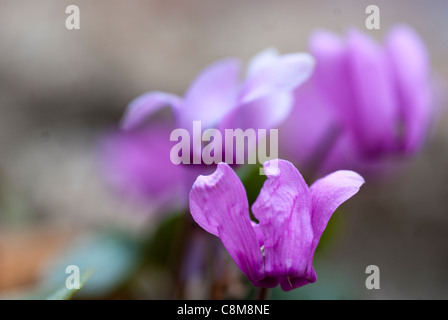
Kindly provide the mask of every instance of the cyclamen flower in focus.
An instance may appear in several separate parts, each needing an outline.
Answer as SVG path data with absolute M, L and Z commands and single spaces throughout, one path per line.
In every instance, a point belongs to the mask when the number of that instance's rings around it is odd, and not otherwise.
M 259 223 L 250 220 L 248 201 L 244 187 L 238 177 L 226 163 L 220 163 L 213 175 L 197 177 L 190 194 L 190 211 L 195 221 L 208 232 L 220 238 L 235 263 L 254 285 L 269 288 L 280 285 L 283 290 L 288 291 L 316 281 L 316 274 L 312 265 L 314 253 L 324 230 L 331 216 L 338 206 L 357 193 L 364 181 L 362 177 L 353 171 L 337 171 L 315 182 L 312 186 L 308 187 L 300 173 L 290 162 L 283 160 L 271 160 L 264 163 L 265 172 L 268 178 L 252 208 L 252 212 Z
M 380 45 L 367 35 L 355 30 L 350 30 L 343 39 L 329 32 L 323 31 L 315 32 L 310 39 L 309 50 L 316 60 L 316 70 L 308 83 L 296 91 L 296 102 L 293 113 L 280 130 L 280 136 L 285 138 L 280 144 L 285 156 L 302 165 L 314 166 L 319 163 L 318 172 L 329 172 L 336 169 L 352 169 L 365 173 L 380 170 L 393 163 L 388 159 L 412 155 L 420 150 L 426 138 L 434 117 L 434 98 L 428 53 L 421 39 L 411 28 L 404 26 L 397 26 L 388 33 L 384 45 Z M 291 136 L 295 137 L 297 143 L 291 144 L 289 140 Z
M 241 62 L 237 59 L 224 59 L 213 64 L 204 70 L 192 83 L 183 98 L 165 92 L 150 92 L 142 95 L 130 103 L 123 117 L 121 125 L 122 130 L 111 134 L 102 141 L 101 158 L 107 180 L 120 190 L 132 190 L 134 194 L 152 201 L 175 198 L 186 206 L 188 202 L 188 193 L 199 172 L 204 173 L 204 167 L 191 165 L 187 166 L 173 164 L 170 159 L 170 151 L 175 142 L 170 142 L 170 132 L 180 127 L 191 131 L 193 121 L 201 121 L 202 129 L 213 128 L 223 129 L 230 128 L 241 128 L 266 129 L 275 128 L 288 116 L 293 104 L 293 91 L 309 78 L 314 66 L 314 59 L 306 53 L 296 53 L 280 55 L 273 49 L 268 49 L 255 56 L 250 62 L 245 80 L 240 82 Z M 172 112 L 173 121 L 150 121 L 154 114 L 165 107 L 169 107 Z M 166 200 L 170 205 L 172 200 Z

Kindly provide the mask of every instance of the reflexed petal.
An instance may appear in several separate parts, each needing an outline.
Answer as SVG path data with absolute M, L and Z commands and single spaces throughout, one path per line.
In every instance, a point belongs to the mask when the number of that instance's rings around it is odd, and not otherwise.
M 319 240 L 329 221 L 334 211 L 344 202 L 358 192 L 361 186 L 365 181 L 360 175 L 355 172 L 346 170 L 340 170 L 326 176 L 316 181 L 310 188 L 312 200 L 312 225 L 314 234 L 313 247 L 313 251 L 317 247 Z
M 254 56 L 250 61 L 247 70 L 247 77 L 249 78 L 257 74 L 260 70 L 269 65 L 276 62 L 278 60 L 279 56 L 277 49 L 273 48 L 269 48 Z
M 389 61 L 383 49 L 369 37 L 353 29 L 347 36 L 348 46 L 348 51 L 352 82 L 352 88 L 355 100 L 354 103 L 356 110 L 351 110 L 356 116 L 353 122 L 355 132 L 355 136 L 364 147 L 365 156 L 374 157 L 394 147 L 397 130 L 397 125 L 399 118 L 399 111 L 395 95 L 395 91 L 391 68 Z
M 308 79 L 314 67 L 314 59 L 306 53 L 290 54 L 279 56 L 274 49 L 269 49 L 259 54 L 252 60 L 248 70 L 249 75 L 241 90 L 238 107 L 234 109 L 226 115 L 219 126 L 221 130 L 239 128 L 246 129 L 250 128 L 255 129 L 269 129 L 276 128 L 288 118 L 293 106 L 293 90 Z
M 219 127 L 222 132 L 226 129 L 235 129 L 240 128 L 244 130 L 249 129 L 255 129 L 253 130 L 264 129 L 268 130 L 270 129 L 277 128 L 290 114 L 293 104 L 293 95 L 289 92 L 278 92 L 254 101 L 244 104 L 233 110 L 227 115 L 223 119 L 220 124 Z
M 240 95 L 240 102 L 243 104 L 251 102 L 267 96 L 281 92 L 290 92 L 307 80 L 310 76 L 314 67 L 314 58 L 310 55 L 306 53 L 297 53 L 293 54 L 287 54 L 280 56 L 276 60 L 260 68 L 260 70 L 255 74 L 247 79 L 242 88 Z
M 412 152 L 417 151 L 422 144 L 426 137 L 428 126 L 431 121 L 431 117 L 434 111 L 431 106 L 430 69 L 429 57 L 425 46 L 419 36 L 411 29 L 405 26 L 398 26 L 391 30 L 386 40 L 386 47 L 392 63 L 396 83 L 403 121 L 403 133 L 405 151 Z
M 324 94 L 318 94 L 319 90 L 315 85 L 313 77 L 310 81 L 296 90 L 293 109 L 291 113 L 283 123 L 279 129 L 279 153 L 281 158 L 290 159 L 294 159 L 294 164 L 299 164 L 301 168 L 305 168 L 314 171 L 319 169 L 321 163 L 325 162 L 325 157 L 335 141 L 339 136 L 340 124 L 333 106 L 326 98 Z
M 236 106 L 236 102 L 238 86 L 238 78 L 240 73 L 241 65 L 240 61 L 236 59 L 226 59 L 215 63 L 207 68 L 197 77 L 188 90 L 185 96 L 185 104 L 180 111 L 180 125 L 186 129 L 190 129 L 192 125 L 192 121 L 202 121 L 202 128 L 206 129 L 215 126 L 223 116 Z
M 305 275 L 309 264 L 313 232 L 311 222 L 311 198 L 308 187 L 300 173 L 290 162 L 283 160 L 271 160 L 264 163 L 265 172 L 268 178 L 264 184 L 257 199 L 252 207 L 253 214 L 260 221 L 259 226 L 264 238 L 265 266 L 266 276 L 274 278 L 284 276 L 297 277 Z
M 156 112 L 162 108 L 168 106 L 172 108 L 175 114 L 180 107 L 181 102 L 180 98 L 174 95 L 166 93 L 160 92 L 148 92 L 135 99 L 129 104 L 123 117 L 121 123 L 121 127 L 125 130 L 130 130 L 138 128 Z
M 248 207 L 248 202 L 245 190 L 240 180 L 230 167 L 224 163 L 220 163 L 214 173 L 208 176 L 199 176 L 194 184 L 190 194 L 190 211 L 195 221 L 205 230 L 219 237 L 236 264 L 251 281 L 255 282 L 264 278 L 262 253 L 254 230 L 251 223 Z
M 354 121 L 354 116 L 351 108 L 353 108 L 353 93 L 347 54 L 347 47 L 342 39 L 338 36 L 332 33 L 325 31 L 316 31 L 311 35 L 309 43 L 310 53 L 316 58 L 316 67 L 311 80 L 316 88 L 315 94 L 328 100 L 327 107 L 337 115 L 337 117 L 349 125 Z

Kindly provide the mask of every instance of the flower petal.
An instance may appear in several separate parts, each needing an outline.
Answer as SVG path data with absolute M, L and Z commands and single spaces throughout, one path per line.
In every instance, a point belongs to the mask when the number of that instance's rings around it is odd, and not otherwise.
M 403 119 L 403 126 L 404 150 L 411 153 L 418 150 L 425 140 L 428 127 L 430 123 L 434 111 L 431 106 L 430 69 L 428 53 L 421 39 L 413 30 L 404 25 L 396 27 L 389 32 L 386 41 L 386 47 L 391 60 L 396 82 L 399 99 L 399 104 L 401 108 L 401 115 Z
M 220 130 L 241 128 L 244 129 L 270 129 L 278 127 L 289 115 L 293 105 L 293 90 L 309 78 L 314 66 L 314 59 L 306 53 L 290 54 L 279 56 L 275 49 L 267 49 L 254 57 L 249 64 L 247 80 L 243 83 L 239 95 L 237 107 L 228 113 L 219 124 Z
M 321 236 L 329 221 L 334 211 L 344 202 L 358 192 L 361 186 L 365 181 L 359 174 L 353 171 L 345 170 L 341 170 L 330 174 L 318 180 L 310 187 L 312 202 L 312 226 L 314 234 L 313 245 L 313 252 L 317 246 Z
M 131 130 L 139 127 L 153 114 L 162 108 L 168 106 L 172 108 L 175 115 L 181 104 L 181 99 L 175 95 L 167 93 L 154 91 L 143 94 L 132 101 L 127 108 L 121 122 L 121 128 L 125 130 Z
M 270 129 L 277 128 L 289 115 L 292 109 L 293 103 L 293 95 L 288 92 L 278 92 L 264 97 L 260 99 L 241 105 L 233 110 L 223 118 L 219 126 L 219 128 L 223 133 L 225 129 L 235 129 L 240 128 L 244 130 L 249 129 L 255 129 L 253 130 L 264 129 L 268 130 Z
M 267 96 L 284 91 L 289 92 L 293 90 L 307 80 L 310 76 L 314 67 L 314 58 L 310 55 L 306 53 L 283 54 L 276 59 L 271 59 L 269 63 L 259 68 L 257 72 L 246 80 L 242 88 L 239 101 L 243 104 L 248 103 Z M 271 108 L 275 108 L 274 104 Z
M 348 46 L 348 56 L 351 69 L 352 83 L 352 89 L 355 94 L 354 110 L 352 110 L 357 118 L 353 121 L 355 137 L 359 140 L 359 144 L 364 146 L 364 150 L 365 156 L 374 157 L 395 147 L 395 138 L 397 134 L 397 126 L 399 115 L 399 111 L 395 95 L 392 73 L 387 56 L 382 48 L 372 39 L 366 35 L 353 29 L 347 36 Z
M 251 224 L 255 232 L 260 248 L 264 246 L 264 239 L 262 231 L 260 229 L 259 224 L 253 221 L 251 221 Z
M 279 56 L 277 49 L 273 48 L 269 48 L 262 51 L 256 55 L 251 59 L 247 68 L 247 77 L 249 78 L 257 74 L 260 70 L 269 65 L 276 62 Z
M 170 148 L 169 140 L 171 129 L 160 125 L 148 127 L 142 130 L 128 132 L 118 131 L 108 133 L 99 140 L 99 157 L 102 173 L 109 184 L 120 193 L 129 196 L 136 197 L 140 200 L 155 202 L 159 205 L 172 207 L 174 205 L 181 207 L 185 206 L 187 202 L 187 194 L 184 184 L 185 175 L 183 167 L 174 165 L 170 160 Z
M 290 159 L 294 159 L 294 163 L 313 172 L 318 170 L 321 163 L 324 162 L 327 155 L 335 140 L 339 139 L 340 123 L 333 106 L 318 89 L 314 77 L 311 80 L 295 91 L 294 98 L 294 104 L 292 112 L 281 125 L 279 129 L 279 148 L 280 158 Z
M 256 234 L 252 226 L 249 214 L 247 196 L 243 185 L 240 180 L 230 167 L 224 163 L 220 163 L 214 173 L 208 176 L 199 176 L 196 180 L 190 193 L 190 210 L 194 220 L 204 229 L 210 233 L 219 237 L 236 264 L 242 271 L 252 282 L 256 282 L 264 278 L 263 265 L 263 258 Z
M 309 268 L 307 269 L 307 273 L 306 277 L 285 277 L 281 279 L 280 284 L 283 291 L 289 291 L 303 286 L 308 284 L 313 283 L 317 280 L 317 276 L 315 271 L 313 267 L 312 266 L 312 260 L 310 260 Z
M 350 74 L 347 56 L 347 47 L 342 39 L 338 36 L 330 32 L 321 30 L 322 31 L 315 31 L 311 36 L 309 42 L 309 47 L 310 53 L 316 58 L 316 67 L 311 80 L 314 86 L 316 91 L 315 95 L 319 96 L 321 100 L 326 99 L 328 107 L 332 111 L 334 111 L 336 116 L 345 123 L 350 124 L 353 122 L 353 112 L 351 111 L 353 107 L 353 93 L 351 86 Z
M 203 129 L 214 127 L 224 115 L 236 106 L 236 102 L 238 86 L 238 78 L 240 73 L 241 65 L 240 61 L 236 59 L 227 59 L 217 62 L 205 69 L 195 80 L 187 91 L 185 98 L 185 105 L 179 110 L 180 114 L 180 125 L 189 131 L 193 121 L 201 121 Z
M 266 275 L 273 278 L 284 277 L 306 277 L 309 263 L 313 233 L 311 222 L 311 198 L 308 187 L 300 173 L 290 162 L 283 160 L 271 160 L 264 163 L 265 172 L 268 178 L 252 208 L 253 215 L 260 221 L 259 226 L 264 238 L 265 266 Z

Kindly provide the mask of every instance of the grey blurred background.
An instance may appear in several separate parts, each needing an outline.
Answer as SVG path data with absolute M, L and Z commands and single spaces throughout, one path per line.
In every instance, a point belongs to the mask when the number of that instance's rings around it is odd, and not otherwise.
M 170 0 L 150 1 L 88 0 L 62 1 L 0 0 L 0 290 L 12 290 L 29 282 L 39 261 L 59 250 L 63 250 L 64 245 L 77 230 L 119 226 L 138 230 L 146 219 L 148 208 L 131 207 L 110 194 L 99 175 L 95 147 L 99 136 L 108 128 L 116 126 L 127 104 L 141 93 L 152 90 L 166 91 L 182 95 L 190 82 L 203 67 L 218 59 L 229 56 L 238 56 L 247 62 L 256 53 L 270 46 L 276 47 L 282 52 L 306 51 L 308 34 L 315 28 L 329 29 L 341 34 L 347 27 L 356 26 L 380 40 L 390 27 L 397 23 L 405 22 L 417 30 L 428 46 L 434 71 L 442 78 L 448 79 L 448 36 L 448 1 L 322 1 L 274 1 Z M 448 119 L 446 111 L 438 120 L 437 128 L 423 152 L 400 173 L 374 185 L 367 185 L 343 212 L 345 219 L 337 218 L 342 231 L 338 231 L 338 240 L 323 258 L 343 278 L 349 278 L 360 299 L 448 299 Z M 381 30 L 365 30 L 365 8 L 371 4 L 379 5 L 381 12 Z M 79 5 L 81 13 L 81 30 L 66 30 L 65 25 L 65 8 L 71 4 Z M 366 290 L 364 283 L 366 278 L 365 269 L 370 264 L 379 265 L 381 272 L 381 290 Z

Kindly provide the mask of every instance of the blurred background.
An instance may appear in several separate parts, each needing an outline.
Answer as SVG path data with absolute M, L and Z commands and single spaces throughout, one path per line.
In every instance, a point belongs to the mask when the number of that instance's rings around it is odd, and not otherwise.
M 67 276 L 62 268 L 75 258 L 95 262 L 98 274 L 81 297 L 92 298 L 163 298 L 164 268 L 152 266 L 136 281 L 131 275 L 141 268 L 142 249 L 136 242 L 149 235 L 158 241 L 164 241 L 162 231 L 155 232 L 159 222 L 151 218 L 151 206 L 144 206 L 124 201 L 110 190 L 101 177 L 97 152 L 98 139 L 107 130 L 116 127 L 128 103 L 146 91 L 157 90 L 182 94 L 200 70 L 215 60 L 230 56 L 239 57 L 246 62 L 255 54 L 268 47 L 277 47 L 281 53 L 307 51 L 307 37 L 315 28 L 324 28 L 342 34 L 347 27 L 354 26 L 381 40 L 390 27 L 398 23 L 407 23 L 419 33 L 428 47 L 434 72 L 442 79 L 448 79 L 448 36 L 448 1 L 374 1 L 381 11 L 381 30 L 365 30 L 365 9 L 372 1 L 268 1 L 170 0 L 150 1 L 88 0 L 64 1 L 0 0 L 0 297 L 5 299 L 19 297 L 42 297 Z M 332 222 L 333 243 L 326 242 L 316 261 L 318 282 L 289 294 L 274 291 L 273 298 L 378 299 L 448 299 L 448 115 L 445 111 L 440 119 L 425 149 L 399 173 L 376 184 L 366 185 Z M 71 4 L 79 5 L 81 13 L 81 30 L 67 30 L 65 8 Z M 381 270 L 381 290 L 367 290 L 365 268 L 373 263 Z M 202 298 L 201 288 L 192 291 L 191 297 Z M 164 221 L 165 226 L 177 222 Z

